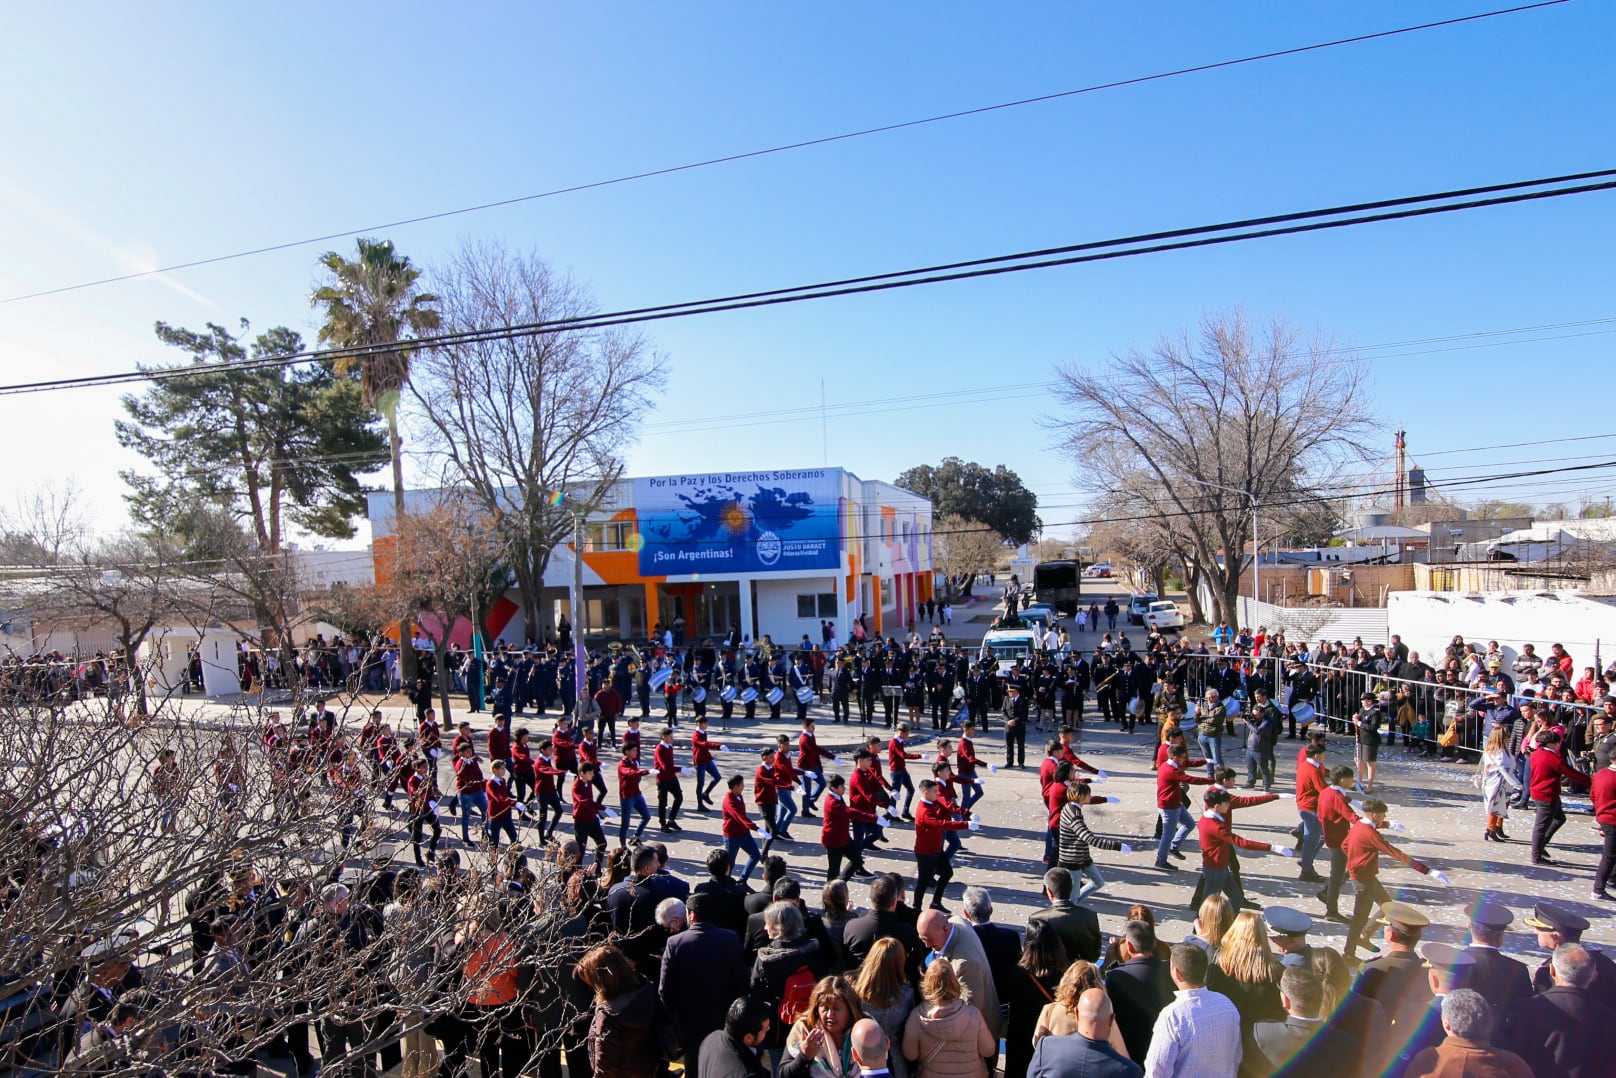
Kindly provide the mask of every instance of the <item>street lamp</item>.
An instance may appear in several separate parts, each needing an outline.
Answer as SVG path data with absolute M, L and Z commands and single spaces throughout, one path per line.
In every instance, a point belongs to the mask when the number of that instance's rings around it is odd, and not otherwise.
M 1216 489 L 1239 495 L 1249 499 L 1251 503 L 1253 526 L 1253 593 L 1254 604 L 1261 602 L 1260 581 L 1260 545 L 1258 539 L 1258 502 L 1256 497 L 1251 491 L 1187 477 L 1189 482 L 1205 487 Z

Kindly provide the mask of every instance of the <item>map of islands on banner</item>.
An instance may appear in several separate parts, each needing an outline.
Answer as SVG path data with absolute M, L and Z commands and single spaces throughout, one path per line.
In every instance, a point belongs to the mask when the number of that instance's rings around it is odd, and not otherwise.
M 641 541 L 639 571 L 644 576 L 751 573 L 797 574 L 839 570 L 841 557 L 840 520 L 841 469 L 813 469 L 711 473 L 634 479 L 633 488 Z

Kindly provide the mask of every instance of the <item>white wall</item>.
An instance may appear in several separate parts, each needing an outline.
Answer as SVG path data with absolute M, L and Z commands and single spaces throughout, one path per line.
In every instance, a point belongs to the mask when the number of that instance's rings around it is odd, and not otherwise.
M 775 580 L 760 576 L 755 582 L 758 620 L 757 638 L 769 634 L 776 645 L 789 646 L 799 643 L 804 632 L 816 644 L 821 642 L 820 617 L 798 618 L 796 599 L 798 595 L 839 592 L 838 577 L 820 576 Z M 839 637 L 846 635 L 845 619 L 839 616 L 834 619 Z M 846 604 L 838 593 L 838 614 Z
M 1525 642 L 1536 644 L 1539 655 L 1547 655 L 1551 644 L 1562 643 L 1576 664 L 1573 680 L 1581 674 L 1581 667 L 1595 665 L 1596 645 L 1605 664 L 1616 656 L 1616 606 L 1570 593 L 1491 592 L 1473 595 L 1431 592 L 1391 592 L 1388 597 L 1390 631 L 1398 634 L 1411 650 L 1419 651 L 1424 661 L 1435 663 L 1455 634 L 1482 645 L 1496 639 L 1511 662 Z
M 1313 644 L 1320 640 L 1349 642 L 1360 638 L 1366 646 L 1388 643 L 1390 633 L 1397 629 L 1389 627 L 1388 611 L 1384 608 L 1361 607 L 1349 608 L 1282 607 L 1274 604 L 1258 603 L 1246 596 L 1239 599 L 1240 624 L 1254 629 L 1264 625 L 1271 630 L 1284 629 L 1288 640 L 1304 640 Z

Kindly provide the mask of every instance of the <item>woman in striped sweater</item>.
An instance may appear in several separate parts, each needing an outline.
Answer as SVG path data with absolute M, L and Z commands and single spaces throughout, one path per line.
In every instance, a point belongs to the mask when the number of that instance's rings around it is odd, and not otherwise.
M 1131 845 L 1119 839 L 1097 835 L 1089 829 L 1083 814 L 1083 805 L 1103 803 L 1114 799 L 1093 795 L 1087 782 L 1074 782 L 1067 787 L 1067 802 L 1061 810 L 1059 818 L 1057 864 L 1084 880 L 1073 899 L 1073 903 L 1079 903 L 1100 890 L 1107 882 L 1096 866 L 1090 852 L 1090 847 L 1132 853 Z

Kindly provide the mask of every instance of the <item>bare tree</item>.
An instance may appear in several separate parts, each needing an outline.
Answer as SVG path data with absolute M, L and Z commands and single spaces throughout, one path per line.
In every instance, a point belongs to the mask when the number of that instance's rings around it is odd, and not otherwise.
M 452 718 L 449 694 L 451 683 L 444 655 L 454 623 L 463 616 L 477 629 L 496 595 L 503 592 L 507 581 L 505 542 L 493 519 L 458 492 L 451 492 L 427 511 L 407 514 L 395 529 L 398 571 L 376 587 L 386 607 L 432 616 L 438 624 L 437 631 L 428 633 L 433 643 L 442 719 L 447 726 Z
M 1376 426 L 1366 392 L 1366 369 L 1359 358 L 1320 335 L 1303 346 L 1299 330 L 1278 318 L 1259 333 L 1240 312 L 1207 315 L 1194 336 L 1187 330 L 1163 338 L 1149 351 L 1134 350 L 1116 356 L 1099 372 L 1070 366 L 1059 371 L 1059 399 L 1070 410 L 1048 421 L 1087 480 L 1109 491 L 1148 476 L 1149 488 L 1140 495 L 1181 521 L 1197 568 L 1210 580 L 1217 616 L 1234 622 L 1241 574 L 1252 538 L 1252 499 L 1271 508 L 1298 503 L 1313 477 L 1366 454 L 1364 439 Z
M 637 335 L 611 328 L 475 341 L 436 348 L 419 356 L 409 387 L 427 424 L 425 443 L 442 458 L 457 487 L 489 517 L 505 545 L 521 596 L 528 640 L 539 638 L 544 573 L 554 548 L 569 536 L 576 507 L 598 505 L 621 475 L 621 453 L 634 438 L 638 422 L 665 381 L 666 360 Z M 535 255 L 518 255 L 494 245 L 466 245 L 435 277 L 446 334 L 494 325 L 551 322 L 590 313 L 596 306 L 584 286 L 554 271 Z M 558 493 L 574 505 L 561 505 Z
M 987 525 L 973 523 L 957 515 L 947 515 L 935 519 L 933 534 L 933 556 L 935 566 L 944 573 L 951 597 L 956 591 L 965 596 L 971 595 L 971 584 L 976 575 L 993 569 L 1005 552 L 1005 539 Z

